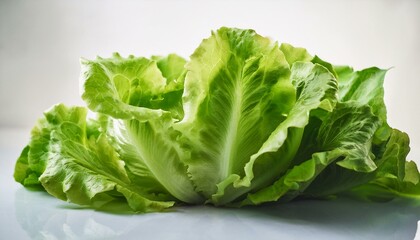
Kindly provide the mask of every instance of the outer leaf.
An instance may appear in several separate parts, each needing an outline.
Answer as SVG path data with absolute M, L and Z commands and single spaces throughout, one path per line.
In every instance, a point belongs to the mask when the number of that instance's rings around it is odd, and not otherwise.
M 121 159 L 125 162 L 125 168 L 130 179 L 133 183 L 141 187 L 143 194 L 149 198 L 155 200 L 173 200 L 175 199 L 162 185 L 139 155 L 138 149 L 136 147 L 130 139 L 128 129 L 125 128 L 124 121 L 108 118 L 106 123 L 107 135 L 108 138 Z
M 286 59 L 290 66 L 291 66 L 296 62 L 310 62 L 313 58 L 314 57 L 310 55 L 305 48 L 301 48 L 292 46 L 292 45 L 286 43 L 282 43 L 280 46 L 280 50 L 282 51 L 285 56 Z
M 355 198 L 371 201 L 380 202 L 389 201 L 396 198 L 402 198 L 413 199 L 418 201 L 420 198 L 420 184 L 413 184 L 412 182 L 404 181 L 398 181 L 397 179 L 389 178 L 380 178 L 371 182 L 357 187 L 347 192 L 343 193 L 343 195 L 348 195 Z
M 185 146 L 191 150 L 191 158 L 187 163 L 189 172 L 198 191 L 202 192 L 207 198 L 217 191 L 216 185 L 234 173 L 241 175 L 245 174 L 243 167 L 249 160 L 250 156 L 258 150 L 266 139 L 277 126 L 283 120 L 293 104 L 295 96 L 294 89 L 288 79 L 290 74 L 289 66 L 277 46 L 268 39 L 262 37 L 249 30 L 244 30 L 221 28 L 209 38 L 204 40 L 191 57 L 191 61 L 186 66 L 188 71 L 185 82 L 185 89 L 183 98 L 185 116 L 180 123 L 175 125 L 176 129 L 185 134 L 181 139 Z
M 127 170 L 135 182 L 146 189 L 149 194 L 162 195 L 163 199 L 168 199 L 168 194 L 184 202 L 191 203 L 198 203 L 203 202 L 202 196 L 195 192 L 194 187 L 187 173 L 187 169 L 184 163 L 184 159 L 189 158 L 189 152 L 182 149 L 177 141 L 177 137 L 181 134 L 173 130 L 171 121 L 151 121 L 143 122 L 133 119 L 134 120 L 116 121 L 112 121 L 108 134 L 114 138 L 116 142 L 114 145 L 123 160 L 125 161 Z
M 395 129 L 393 129 L 391 136 L 386 145 L 385 150 L 378 162 L 379 166 L 377 171 L 371 177 L 370 181 L 355 187 L 352 189 L 344 193 L 344 195 L 350 195 L 354 197 L 376 201 L 386 201 L 398 197 L 419 199 L 420 189 L 419 179 L 420 175 L 415 163 L 411 161 L 406 162 L 406 156 L 410 150 L 409 145 L 409 140 L 408 135 Z
M 28 146 L 24 148 L 16 164 L 15 171 L 15 180 L 26 186 L 35 186 L 40 185 L 38 178 L 44 171 L 48 160 L 50 156 L 50 136 L 52 131 L 58 126 L 65 121 L 73 122 L 79 124 L 79 116 L 85 114 L 85 109 L 81 108 L 68 108 L 62 104 L 58 104 L 45 112 L 44 117 L 39 119 L 31 132 L 31 138 Z
M 280 47 L 280 49 L 284 54 L 290 66 L 291 66 L 296 62 L 311 62 L 315 64 L 315 63 L 323 66 L 328 69 L 330 73 L 332 73 L 337 79 L 337 75 L 333 66 L 333 65 L 321 59 L 317 56 L 313 56 L 309 54 L 305 48 L 295 47 L 291 45 L 286 43 L 282 43 Z
M 122 58 L 119 54 L 114 54 L 113 58 L 107 59 L 98 58 L 94 61 L 82 60 L 82 69 L 81 82 L 84 83 L 84 92 L 82 97 L 92 111 L 103 113 L 119 119 L 128 119 L 135 118 L 142 121 L 159 118 L 168 110 L 179 104 L 181 95 L 176 93 L 179 88 L 176 83 L 175 79 L 167 81 L 163 76 L 155 61 L 144 58 L 135 58 L 133 55 L 128 58 Z M 173 115 L 178 116 L 180 112 L 177 112 Z M 169 96 L 164 97 L 165 94 Z
M 154 57 L 158 62 L 144 58 L 136 58 L 131 56 L 126 59 L 115 54 L 111 59 L 98 59 L 94 61 L 83 61 L 85 67 L 83 77 L 85 81 L 85 91 L 83 97 L 91 109 L 116 119 L 110 120 L 109 133 L 115 140 L 114 146 L 122 158 L 126 162 L 129 173 L 138 183 L 147 184 L 147 192 L 156 196 L 162 194 L 167 196 L 159 196 L 166 199 L 169 194 L 182 201 L 190 203 L 203 202 L 201 196 L 195 192 L 193 185 L 188 176 L 183 161 L 183 152 L 176 140 L 178 133 L 173 130 L 172 125 L 174 121 L 183 116 L 181 100 L 184 73 L 181 69 L 185 61 L 174 55 L 162 58 Z
M 282 43 L 280 47 L 281 51 L 284 53 L 285 57 L 290 65 L 299 61 L 316 63 L 325 67 L 337 78 L 339 87 L 339 100 L 343 102 L 352 101 L 358 102 L 360 106 L 367 105 L 372 107 L 374 113 L 382 120 L 383 124 L 386 124 L 386 110 L 383 99 L 384 95 L 383 82 L 387 70 L 380 69 L 375 67 L 364 69 L 360 71 L 354 71 L 350 66 L 334 66 L 330 63 L 323 60 L 317 56 L 311 56 L 306 49 L 292 46 L 291 44 Z M 385 140 L 389 136 L 390 130 L 388 126 L 386 125 L 383 130 L 381 140 Z
M 168 54 L 170 55 L 164 57 L 158 56 L 153 56 L 151 60 L 155 60 L 157 64 L 157 66 L 160 70 L 163 76 L 167 81 L 167 84 L 171 84 L 173 82 L 182 82 L 184 81 L 183 76 L 186 72 L 184 67 L 186 63 L 187 63 L 185 59 L 175 54 Z M 182 90 L 182 84 L 180 87 L 181 87 Z
M 292 194 L 284 201 L 293 199 L 295 197 L 307 187 L 310 183 L 327 165 L 331 163 L 333 159 L 337 158 L 337 152 L 323 152 L 321 153 L 315 153 L 311 159 L 293 167 L 278 180 L 273 184 L 254 193 L 251 193 L 247 195 L 246 199 L 236 204 L 237 206 L 258 205 L 262 203 L 277 201 L 281 198 L 285 198 L 286 193 Z
M 245 166 L 245 177 L 240 180 L 238 175 L 234 175 L 227 180 L 218 185 L 219 189 L 218 193 L 213 196 L 213 201 L 219 204 L 230 202 L 242 194 L 254 189 L 264 187 L 272 183 L 276 178 L 287 170 L 296 152 L 299 147 L 304 127 L 308 124 L 310 112 L 315 109 L 320 108 L 324 102 L 329 102 L 331 106 L 335 100 L 336 82 L 333 76 L 322 66 L 309 63 L 304 63 L 301 62 L 293 64 L 291 80 L 297 89 L 298 95 L 298 100 L 288 115 L 285 121 L 279 124 L 279 125 L 266 140 L 258 151 L 250 157 L 250 161 Z M 224 189 L 228 183 L 233 183 L 234 188 L 245 187 L 241 189 L 235 189 L 231 188 L 228 192 Z
M 371 181 L 376 173 L 367 174 L 358 172 L 370 172 L 376 169 L 376 165 L 381 166 L 384 159 L 380 156 L 393 155 L 388 153 L 378 152 L 383 144 L 378 140 L 378 136 L 383 138 L 387 136 L 386 112 L 383 102 L 383 89 L 382 84 L 385 71 L 376 68 L 368 69 L 355 73 L 350 67 L 336 67 L 333 69 L 337 72 L 339 85 L 339 97 L 341 101 L 350 102 L 354 105 L 361 106 L 370 106 L 374 114 L 379 117 L 381 127 L 376 131 L 374 140 L 377 139 L 373 147 L 365 146 L 363 152 L 372 152 L 369 157 L 354 156 L 353 159 L 361 164 L 353 164 L 356 162 L 351 162 L 345 163 L 346 159 L 337 163 L 345 168 L 340 168 L 335 165 L 332 165 L 325 169 L 310 187 L 307 193 L 316 196 L 322 196 L 337 193 L 358 185 Z M 308 126 L 305 132 L 303 143 L 315 143 L 320 144 L 322 140 L 315 138 L 313 132 L 318 132 L 321 121 L 314 118 Z M 310 154 L 318 151 L 323 148 L 309 144 L 303 144 L 297 157 L 301 161 Z M 399 172 L 404 172 L 404 167 L 405 157 L 400 159 L 398 165 L 393 161 L 386 161 L 391 169 L 401 165 Z M 342 128 L 336 128 L 339 130 L 334 134 L 339 134 Z M 395 137 L 403 141 L 404 137 Z M 374 160 L 374 154 L 380 159 Z M 353 170 L 360 171 L 355 173 Z M 329 139 L 327 136 L 323 139 Z M 388 140 L 386 138 L 382 141 Z M 380 171 L 381 167 L 377 170 Z
M 335 78 L 338 78 L 338 76 L 332 64 L 323 60 L 317 56 L 315 56 L 311 61 L 312 63 L 316 63 L 321 65 L 328 69 L 329 72 L 333 74 Z
M 108 203 L 124 196 L 132 209 L 139 212 L 156 211 L 172 206 L 174 202 L 166 202 L 152 201 L 142 196 L 140 186 L 133 185 L 128 177 L 124 167 L 124 162 L 119 159 L 115 151 L 108 143 L 105 135 L 101 134 L 97 140 L 94 135 L 88 139 L 86 133 L 86 125 L 85 121 L 86 113 L 86 109 L 82 108 L 70 108 L 69 111 L 78 110 L 80 114 L 77 123 L 70 121 L 64 121 L 71 119 L 66 119 L 51 132 L 50 152 L 45 170 L 40 177 L 40 181 L 47 192 L 58 198 L 82 205 L 86 205 L 99 208 Z
M 165 57 L 159 57 L 155 56 L 151 58 L 156 61 L 158 67 L 162 73 L 163 77 L 166 78 L 166 83 L 165 92 L 158 98 L 154 99 L 154 106 L 170 111 L 173 117 L 177 119 L 183 119 L 183 108 L 181 99 L 184 89 L 184 83 L 186 72 L 185 66 L 186 60 L 179 56 L 175 54 L 170 54 Z
M 373 178 L 374 172 L 377 168 L 378 161 L 376 161 L 375 156 L 371 151 L 372 141 L 375 132 L 379 126 L 380 120 L 370 112 L 370 108 L 366 106 L 360 107 L 352 103 L 340 103 L 335 111 L 329 115 L 323 123 L 320 129 L 316 140 L 311 140 L 320 145 L 313 147 L 312 151 L 316 152 L 324 150 L 333 149 L 339 153 L 338 158 L 332 160 L 338 164 L 333 164 L 323 167 L 319 175 L 311 184 L 305 192 L 306 195 L 319 197 L 326 196 L 337 193 L 367 182 Z
M 410 165 L 410 163 L 406 162 L 406 158 L 410 150 L 409 143 L 409 138 L 407 134 L 400 131 L 396 129 L 393 129 L 390 137 L 386 143 L 386 147 L 384 153 L 382 153 L 379 160 L 377 161 L 379 166 L 376 173 L 377 177 L 389 177 L 396 178 L 402 182 L 406 176 L 406 172 L 411 173 L 408 177 L 409 179 L 413 179 L 413 177 L 416 177 L 416 173 L 411 171 L 415 165 Z
M 257 192 L 248 195 L 247 199 L 242 202 L 241 205 L 258 204 L 269 201 L 276 201 L 282 197 L 286 200 L 290 200 L 301 194 L 305 189 L 305 194 L 317 194 L 319 189 L 315 186 L 320 186 L 324 190 L 329 189 L 321 184 L 308 185 L 333 162 L 338 160 L 338 164 L 346 163 L 353 168 L 367 167 L 371 165 L 365 165 L 367 160 L 371 164 L 370 141 L 378 125 L 379 121 L 370 111 L 370 107 L 359 107 L 349 104 L 338 104 L 334 112 L 330 113 L 320 127 L 317 136 L 317 148 L 326 150 L 314 153 L 311 159 L 304 161 L 297 159 L 293 160 L 300 163 L 296 165 L 272 185 Z M 341 187 L 334 178 L 327 174 L 328 181 L 325 181 L 334 186 Z M 320 175 L 317 179 L 323 179 Z M 326 182 L 321 180 L 320 183 Z
M 15 167 L 14 173 L 14 177 L 15 181 L 16 181 L 27 187 L 40 185 L 39 180 L 38 182 L 39 175 L 36 174 L 30 167 L 28 159 L 28 155 L 30 147 L 29 148 L 29 145 L 22 150 L 21 154 L 17 160 Z
M 338 148 L 348 152 L 344 159 L 338 161 L 337 164 L 345 168 L 363 172 L 370 172 L 376 169 L 376 166 L 372 158 L 375 157 L 370 153 L 371 139 L 379 124 L 379 119 L 373 116 L 369 107 L 357 107 L 349 105 L 340 105 L 327 118 L 321 126 L 318 134 L 317 141 L 321 149 L 331 149 Z
M 391 133 L 391 129 L 388 125 L 386 118 L 386 108 L 384 102 L 384 95 L 383 82 L 387 70 L 380 69 L 375 67 L 370 68 L 359 71 L 355 71 L 351 68 L 346 66 L 337 66 L 334 68 L 338 75 L 339 91 L 339 97 L 342 102 L 354 101 L 361 106 L 366 105 L 370 106 L 374 114 L 380 118 L 381 122 L 381 126 L 375 135 L 377 143 L 387 140 Z
M 410 182 L 413 184 L 418 185 L 418 184 L 420 181 L 420 174 L 416 164 L 414 161 L 407 161 L 405 164 L 405 174 L 403 181 L 406 182 Z

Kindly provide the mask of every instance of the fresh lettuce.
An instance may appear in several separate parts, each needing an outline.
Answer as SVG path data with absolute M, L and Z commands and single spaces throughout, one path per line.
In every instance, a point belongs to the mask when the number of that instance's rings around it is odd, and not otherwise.
M 82 96 L 88 107 L 69 107 L 59 104 L 46 111 L 31 132 L 31 139 L 17 160 L 14 178 L 26 187 L 37 187 L 60 199 L 98 209 L 108 209 L 122 204 L 137 212 L 159 211 L 180 204 L 206 204 L 234 206 L 257 205 L 265 202 L 288 201 L 298 198 L 325 198 L 348 196 L 376 201 L 390 200 L 396 197 L 420 198 L 420 176 L 415 162 L 406 160 L 409 149 L 409 135 L 390 127 L 387 123 L 383 84 L 386 70 L 372 68 L 356 71 L 347 66 L 336 66 L 308 53 L 305 49 L 277 43 L 250 30 L 235 29 L 223 27 L 204 39 L 188 61 L 174 54 L 149 58 L 130 56 L 125 58 L 115 53 L 111 58 L 83 59 L 81 76 Z M 87 118 L 88 110 L 97 114 L 95 118 Z

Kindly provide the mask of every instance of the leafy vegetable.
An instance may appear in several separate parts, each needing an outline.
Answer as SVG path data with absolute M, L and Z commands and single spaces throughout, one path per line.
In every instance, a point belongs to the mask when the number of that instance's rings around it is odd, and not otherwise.
M 82 60 L 82 96 L 88 107 L 69 107 L 59 104 L 46 111 L 32 131 L 31 140 L 17 161 L 14 178 L 26 187 L 38 187 L 58 198 L 82 205 L 100 209 L 109 209 L 124 203 L 132 210 L 138 212 L 160 211 L 176 204 L 253 205 L 275 201 L 288 201 L 298 198 L 329 198 L 343 195 L 375 201 L 389 200 L 396 197 L 420 198 L 420 176 L 415 162 L 405 160 L 410 148 L 408 135 L 390 127 L 387 123 L 383 84 L 386 70 L 372 68 L 356 71 L 347 66 L 335 66 L 299 48 L 284 43 L 280 45 L 249 30 L 224 28 L 215 31 L 199 45 L 188 61 L 174 54 L 149 58 L 131 56 L 124 58 L 115 53 L 111 58 L 98 58 L 94 60 Z M 96 119 L 87 118 L 88 108 L 96 114 Z

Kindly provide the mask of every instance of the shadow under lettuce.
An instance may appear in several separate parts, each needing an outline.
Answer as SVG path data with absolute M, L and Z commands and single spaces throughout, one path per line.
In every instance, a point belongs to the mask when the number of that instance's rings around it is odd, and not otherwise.
M 396 239 L 400 240 L 414 239 L 417 229 L 417 223 L 420 219 L 420 207 L 403 200 L 384 203 L 371 203 L 345 199 L 330 200 L 326 201 L 318 200 L 303 200 L 294 202 L 236 209 L 232 208 L 217 208 L 210 206 L 188 206 L 174 208 L 172 212 L 140 214 L 112 214 L 93 210 L 79 208 L 51 197 L 46 192 L 34 192 L 21 188 L 16 191 L 15 202 L 16 216 L 20 225 L 32 239 L 180 239 L 283 239 Z

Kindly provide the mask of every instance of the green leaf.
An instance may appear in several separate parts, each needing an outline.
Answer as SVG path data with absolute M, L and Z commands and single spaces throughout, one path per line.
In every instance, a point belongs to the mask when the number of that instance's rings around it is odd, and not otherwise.
M 183 98 L 185 117 L 175 125 L 176 129 L 183 133 L 181 140 L 185 147 L 191 150 L 191 157 L 187 161 L 188 169 L 197 190 L 201 192 L 208 198 L 217 191 L 216 185 L 233 174 L 244 175 L 244 166 L 249 160 L 250 156 L 256 152 L 279 123 L 283 121 L 293 105 L 295 97 L 295 91 L 289 80 L 290 72 L 287 62 L 276 44 L 250 30 L 245 30 L 221 28 L 209 38 L 204 40 L 191 57 L 191 61 L 186 66 L 188 72 L 186 78 Z
M 291 79 L 297 90 L 298 95 L 298 99 L 285 120 L 277 126 L 277 127 L 265 141 L 259 150 L 251 156 L 249 161 L 245 166 L 245 177 L 240 180 L 238 175 L 232 177 L 218 185 L 219 191 L 214 195 L 212 200 L 218 204 L 222 204 L 230 202 L 241 195 L 249 191 L 270 185 L 274 181 L 287 170 L 299 147 L 304 127 L 308 124 L 310 112 L 315 109 L 320 108 L 325 102 L 329 102 L 329 105 L 334 105 L 337 87 L 335 78 L 329 73 L 327 69 L 317 64 L 298 62 L 293 65 Z M 230 188 L 230 193 L 224 190 L 229 183 L 233 183 L 234 188 Z
M 117 55 L 110 59 L 104 59 L 100 58 L 94 61 L 84 61 L 85 92 L 83 96 L 92 110 L 114 118 L 109 121 L 111 125 L 107 127 L 110 135 L 116 140 L 114 145 L 121 157 L 127 164 L 127 170 L 138 183 L 144 185 L 149 194 L 162 197 L 170 195 L 184 202 L 195 203 L 203 201 L 200 195 L 194 191 L 194 187 L 188 176 L 186 168 L 183 162 L 183 155 L 187 155 L 180 147 L 175 138 L 179 134 L 172 129 L 172 123 L 183 116 L 182 104 L 181 100 L 185 75 L 184 70 L 185 60 L 175 55 L 170 55 L 166 57 L 153 57 L 154 60 L 133 57 L 123 58 Z
M 333 65 L 323 60 L 317 56 L 313 56 L 309 54 L 307 50 L 305 48 L 295 47 L 291 45 L 286 43 L 282 43 L 280 47 L 280 49 L 284 54 L 286 59 L 290 66 L 291 66 L 296 62 L 311 62 L 315 64 L 315 63 L 323 66 L 328 69 L 329 72 L 333 74 L 336 78 L 338 77 L 336 73 Z
M 337 154 L 334 152 L 322 152 L 313 154 L 312 158 L 300 164 L 293 167 L 272 184 L 253 193 L 248 194 L 245 199 L 233 205 L 241 206 L 252 205 L 258 205 L 262 203 L 278 201 L 281 198 L 285 198 L 285 195 L 290 192 L 292 196 L 287 198 L 288 201 L 292 199 L 306 188 L 310 183 L 333 159 L 337 158 Z
M 328 69 L 329 72 L 334 75 L 335 78 L 338 78 L 338 76 L 332 64 L 323 60 L 317 56 L 316 56 L 310 60 L 312 61 L 310 62 L 315 63 L 321 65 Z
M 376 169 L 376 165 L 372 159 L 374 156 L 370 153 L 371 139 L 379 124 L 379 119 L 373 115 L 372 115 L 370 107 L 361 107 L 344 104 L 340 104 L 327 118 L 323 123 L 320 128 L 316 142 L 320 145 L 320 149 L 333 149 L 338 148 L 344 151 L 348 152 L 344 159 L 337 161 L 337 164 L 345 168 L 361 172 L 370 172 Z
M 74 112 L 76 109 L 79 113 L 77 121 L 69 121 L 74 119 L 69 118 L 61 119 L 62 123 L 56 126 L 51 132 L 50 148 L 45 170 L 42 174 L 39 179 L 46 191 L 52 195 L 60 199 L 69 201 L 77 204 L 90 206 L 96 208 L 100 208 L 111 202 L 122 198 L 126 199 L 130 207 L 135 211 L 143 212 L 154 211 L 159 211 L 165 208 L 172 206 L 175 202 L 168 202 L 154 201 L 146 198 L 142 195 L 141 186 L 137 186 L 132 184 L 125 170 L 124 163 L 118 156 L 114 149 L 108 142 L 106 135 L 102 134 L 97 138 L 93 135 L 87 138 L 86 129 L 86 108 L 67 108 L 68 112 Z M 46 116 L 56 116 L 56 109 L 52 109 Z
M 313 58 L 314 57 L 310 55 L 305 48 L 303 48 L 295 47 L 291 45 L 286 43 L 282 43 L 280 46 L 280 49 L 283 53 L 286 59 L 290 66 L 291 66 L 296 62 L 310 62 Z
M 108 130 L 108 136 L 114 140 L 114 147 L 126 165 L 127 172 L 130 174 L 130 178 L 137 184 L 143 187 L 147 194 L 156 195 L 152 198 L 159 199 L 177 199 L 184 202 L 191 203 L 199 203 L 204 201 L 202 197 L 195 191 L 193 184 L 187 173 L 187 167 L 183 161 L 189 157 L 190 153 L 181 148 L 177 140 L 180 134 L 173 129 L 171 122 L 167 121 L 151 120 L 144 122 L 134 119 L 132 120 L 111 120 Z
M 372 174 L 370 181 L 355 187 L 346 192 L 342 195 L 349 195 L 353 197 L 375 201 L 387 201 L 399 197 L 415 199 L 420 199 L 420 186 L 419 182 L 420 174 L 414 161 L 406 161 L 406 157 L 410 151 L 408 135 L 398 130 L 393 129 L 390 137 L 386 144 L 385 150 L 380 159 L 377 161 L 379 165 L 378 170 Z
M 44 112 L 44 117 L 39 119 L 31 132 L 31 138 L 29 144 L 22 152 L 15 166 L 15 180 L 26 186 L 38 186 L 41 184 L 38 180 L 39 176 L 44 172 L 46 165 L 51 153 L 50 150 L 50 144 L 51 132 L 58 126 L 65 121 L 73 122 L 79 124 L 79 116 L 87 114 L 85 108 L 68 108 L 62 104 L 59 104 L 54 106 L 50 109 Z
M 163 76 L 167 81 L 167 85 L 168 84 L 179 82 L 183 83 L 185 75 L 186 72 L 184 67 L 186 63 L 187 63 L 185 59 L 175 54 L 170 54 L 167 56 L 154 56 L 153 55 L 152 60 L 156 61 L 157 65 Z M 180 89 L 182 89 L 183 85 L 180 85 Z
M 40 186 L 40 181 L 39 183 L 38 179 L 40 175 L 32 169 L 30 165 L 28 160 L 28 156 L 30 148 L 29 144 L 22 151 L 15 165 L 14 176 L 15 181 L 19 182 L 20 183 L 26 187 L 36 186 Z
M 81 82 L 83 83 L 84 91 L 82 98 L 86 101 L 87 105 L 92 111 L 106 114 L 119 119 L 130 119 L 134 118 L 143 121 L 159 118 L 170 113 L 169 111 L 174 110 L 173 117 L 180 117 L 181 114 L 180 109 L 181 91 L 183 82 L 176 79 L 165 79 L 156 62 L 145 58 L 130 56 L 127 58 L 123 58 L 118 54 L 114 54 L 113 58 L 104 59 L 99 57 L 95 60 L 82 60 L 82 67 Z M 167 64 L 180 61 L 170 61 L 162 58 L 159 63 L 167 76 L 174 77 L 179 73 L 176 71 L 171 73 L 168 66 L 164 66 L 164 61 Z
M 394 177 L 401 181 L 405 180 L 405 174 L 408 169 L 409 173 L 412 168 L 406 168 L 406 158 L 410 150 L 409 143 L 409 138 L 407 134 L 396 129 L 393 129 L 389 138 L 386 143 L 386 147 L 384 152 L 379 160 L 377 161 L 379 166 L 378 170 L 376 173 L 377 176 L 388 177 Z M 410 178 L 414 177 L 416 175 L 412 175 L 408 177 Z M 410 172 L 414 174 L 416 172 Z
M 329 195 L 325 193 L 331 191 L 331 187 L 336 187 L 340 188 L 344 186 L 339 180 L 340 175 L 336 176 L 334 171 L 326 171 L 326 167 L 332 167 L 333 170 L 342 169 L 343 166 L 354 170 L 364 170 L 373 171 L 376 167 L 371 157 L 370 146 L 370 142 L 377 127 L 378 127 L 379 121 L 371 112 L 369 107 L 360 107 L 350 104 L 339 103 L 333 112 L 327 114 L 325 119 L 317 130 L 316 138 L 309 142 L 302 142 L 302 147 L 306 144 L 312 144 L 312 151 L 314 151 L 311 158 L 307 160 L 299 159 L 294 159 L 294 165 L 291 169 L 272 185 L 249 195 L 240 205 L 258 204 L 269 201 L 276 201 L 282 197 L 286 200 L 291 200 L 303 192 L 308 195 L 315 196 L 320 196 Z M 330 164 L 335 162 L 341 166 Z
M 157 65 L 166 81 L 165 91 L 161 96 L 153 100 L 154 106 L 170 111 L 173 117 L 177 119 L 183 119 L 183 108 L 181 99 L 184 91 L 184 84 L 185 76 L 187 72 L 185 68 L 186 60 L 179 56 L 175 54 L 170 54 L 164 57 L 159 57 L 155 56 L 151 58 L 156 61 Z
M 339 97 L 340 101 L 345 102 L 353 101 L 362 106 L 367 105 L 371 107 L 372 111 L 381 121 L 381 125 L 376 134 L 375 135 L 375 142 L 379 143 L 387 140 L 392 132 L 387 122 L 386 111 L 384 100 L 384 91 L 383 84 L 385 75 L 387 70 L 380 69 L 375 67 L 364 69 L 360 71 L 355 71 L 351 68 L 346 66 L 339 66 L 334 68 L 338 75 L 339 93 Z
M 419 171 L 415 162 L 413 161 L 409 161 L 405 162 L 405 174 L 403 181 L 406 182 L 411 182 L 411 183 L 416 185 L 418 184 L 420 180 L 420 176 Z
M 351 103 L 340 103 L 337 107 L 335 111 L 330 114 L 320 127 L 317 140 L 311 140 L 319 145 L 315 146 L 312 151 L 324 151 L 330 149 L 337 152 L 338 156 L 333 160 L 337 164 L 331 164 L 324 167 L 317 177 L 306 190 L 305 194 L 310 196 L 321 197 L 326 196 L 347 190 L 353 187 L 370 181 L 374 172 L 377 168 L 378 163 L 375 158 L 375 155 L 371 152 L 372 148 L 372 140 L 375 132 L 379 125 L 380 121 L 377 117 L 372 114 L 368 106 L 360 107 Z

